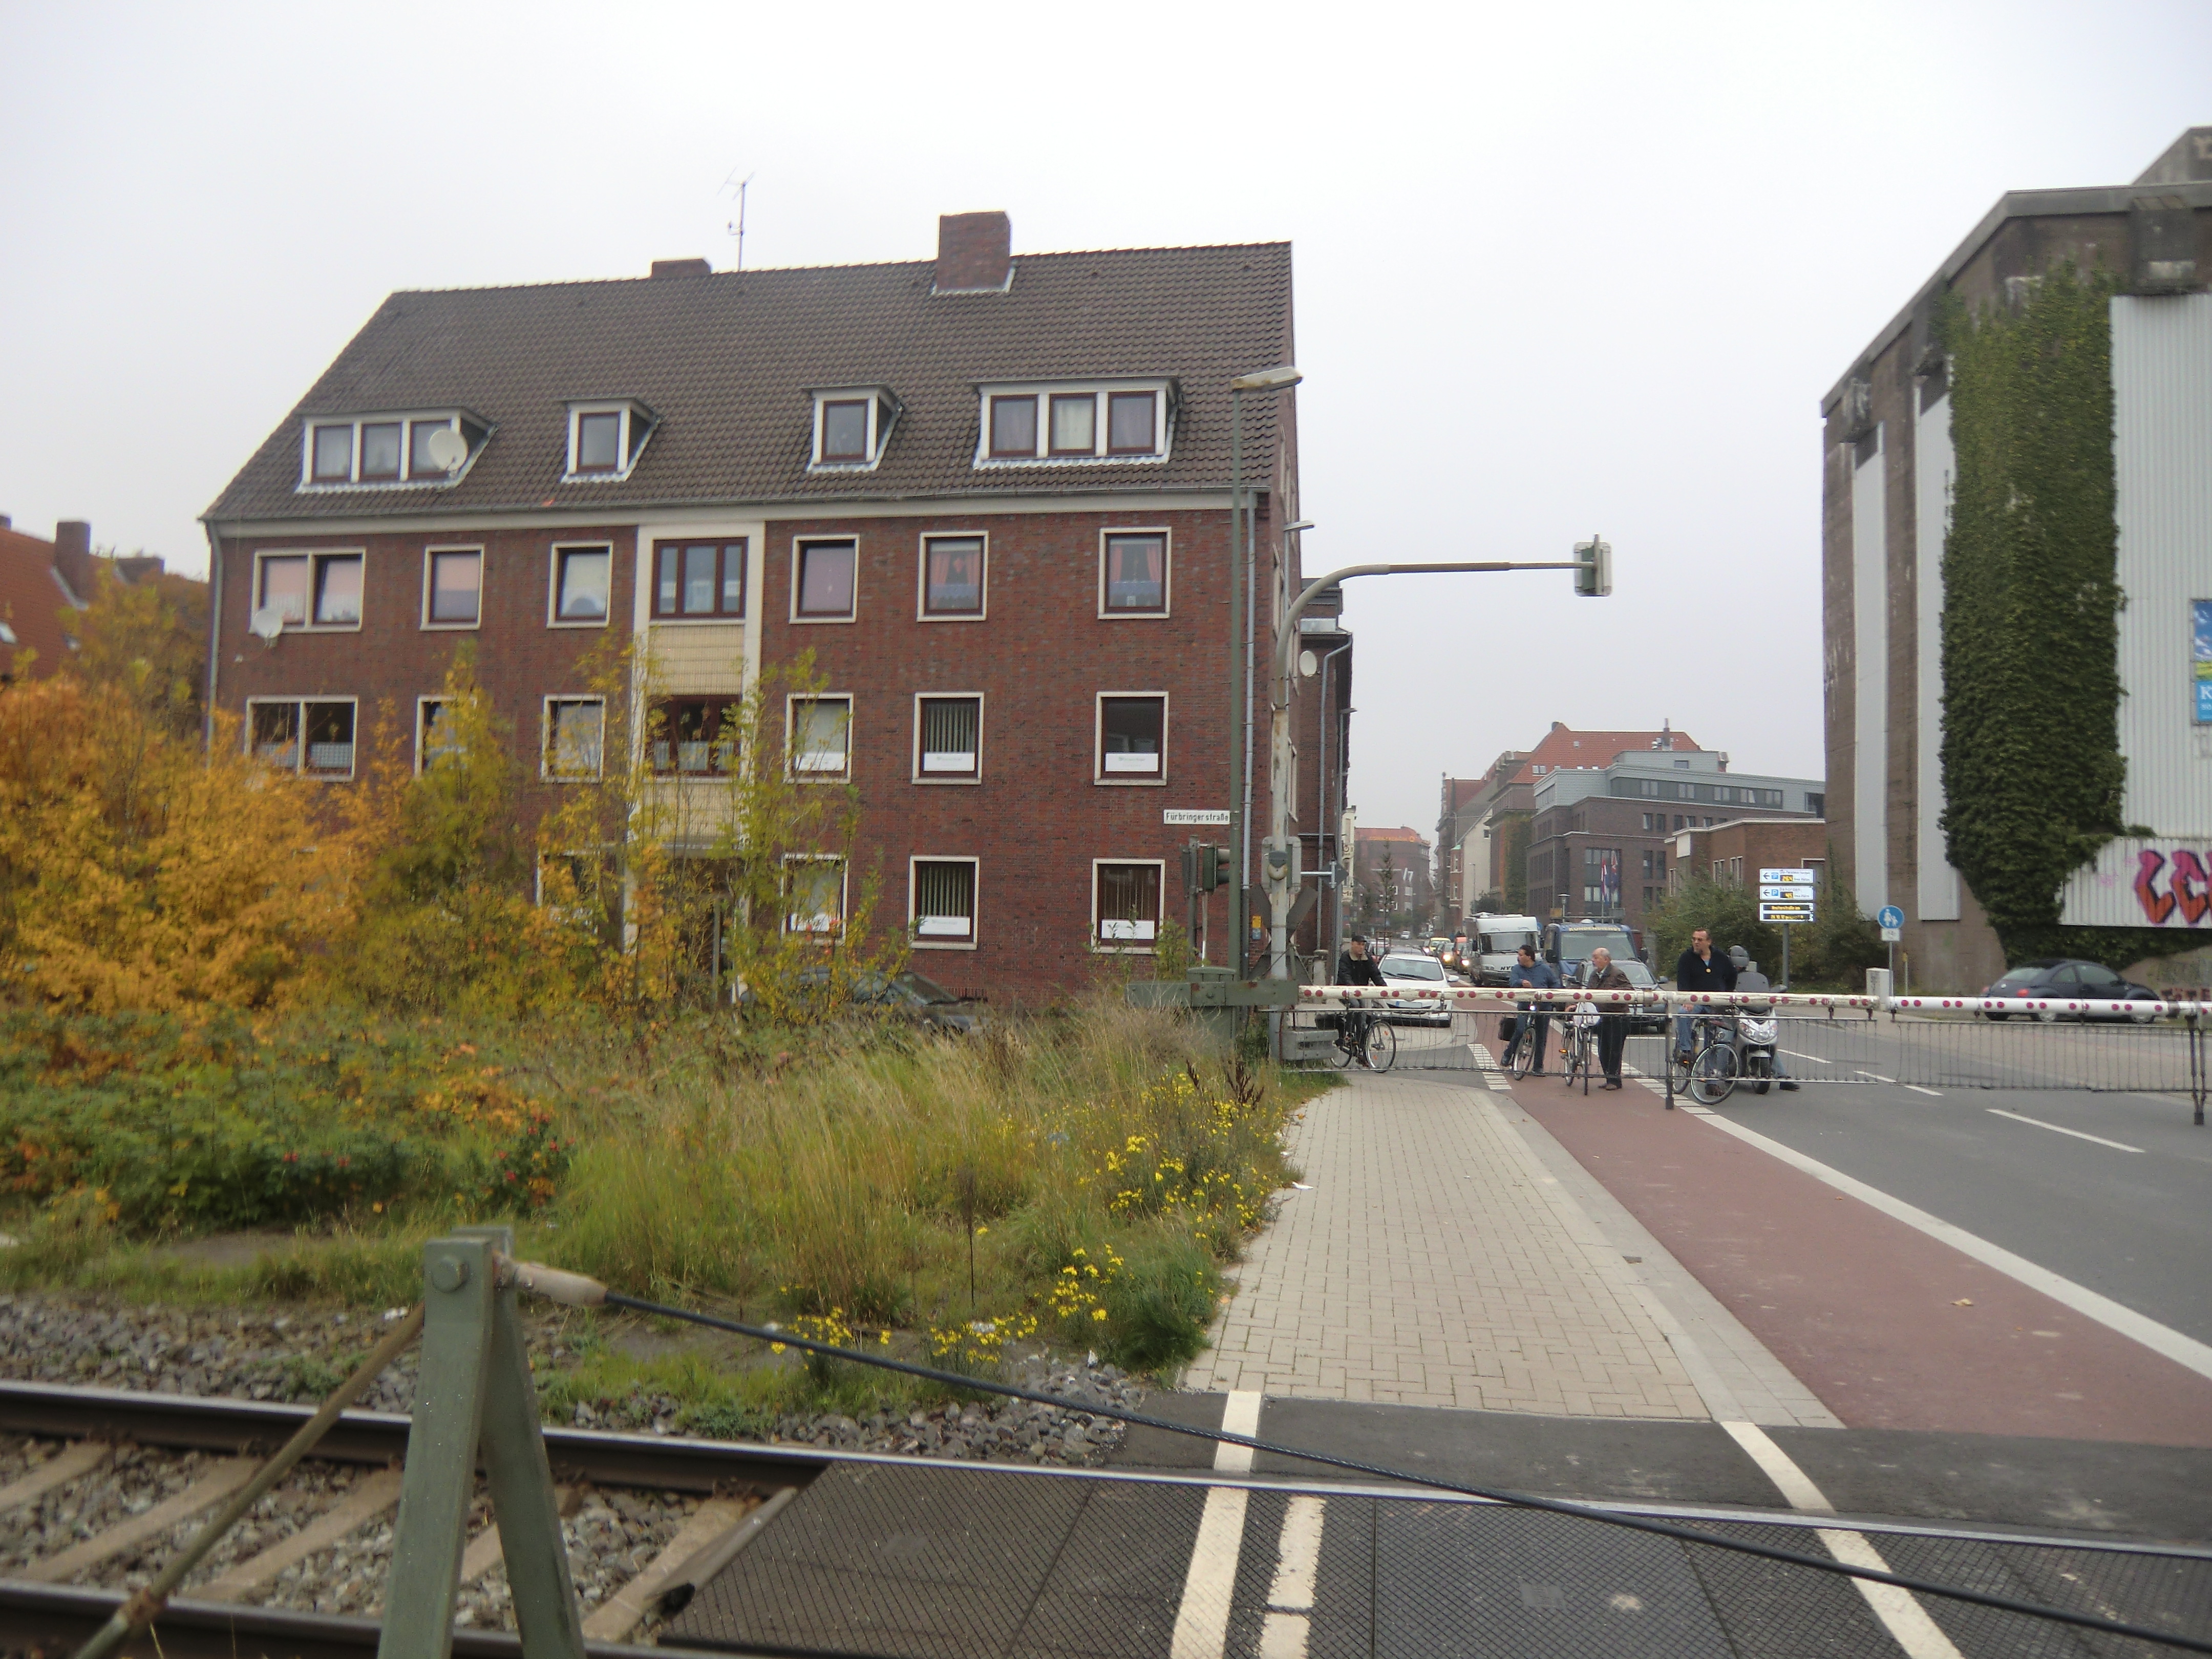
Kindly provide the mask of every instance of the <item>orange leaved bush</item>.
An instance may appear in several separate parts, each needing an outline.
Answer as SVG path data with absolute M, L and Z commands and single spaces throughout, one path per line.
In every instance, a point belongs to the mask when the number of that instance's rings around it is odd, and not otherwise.
M 307 963 L 352 924 L 353 836 L 317 817 L 312 788 L 263 768 L 242 753 L 234 721 L 219 720 L 209 748 L 122 686 L 66 676 L 0 688 L 0 998 L 97 1011 L 266 1006 L 277 1002 Z

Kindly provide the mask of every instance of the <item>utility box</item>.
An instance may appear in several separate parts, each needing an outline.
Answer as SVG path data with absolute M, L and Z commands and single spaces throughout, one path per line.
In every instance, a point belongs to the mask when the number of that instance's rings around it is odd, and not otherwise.
M 1887 999 L 1893 995 L 1893 972 L 1887 968 L 1871 968 L 1866 970 L 1866 994 L 1870 997 Z

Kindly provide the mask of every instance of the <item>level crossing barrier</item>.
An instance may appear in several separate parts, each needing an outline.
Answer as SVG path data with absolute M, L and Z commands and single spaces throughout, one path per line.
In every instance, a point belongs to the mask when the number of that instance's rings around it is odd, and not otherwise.
M 1571 1010 L 1582 1006 L 1630 1018 L 1625 1069 L 1661 1084 L 1670 1105 L 1686 1081 L 1668 1062 L 1679 1018 L 1752 1018 L 1776 1024 L 1779 1075 L 1802 1085 L 1891 1087 L 1930 1093 L 1969 1090 L 2130 1094 L 2186 1099 L 2201 1127 L 2211 1073 L 2205 1039 L 2212 1004 L 2195 1000 L 2143 1002 L 1792 993 L 1560 990 L 1544 994 L 1495 987 L 1403 988 L 1302 986 L 1287 1019 L 1294 1030 L 1316 1034 L 1284 1048 L 1327 1058 L 1326 1031 L 1355 1008 L 1392 1026 L 1395 1070 L 1496 1070 L 1502 1022 L 1532 1005 L 1550 1013 L 1546 1072 L 1556 1071 Z

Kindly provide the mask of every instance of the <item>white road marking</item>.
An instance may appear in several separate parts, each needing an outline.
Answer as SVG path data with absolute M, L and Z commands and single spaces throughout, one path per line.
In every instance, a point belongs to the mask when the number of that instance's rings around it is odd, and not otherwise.
M 1259 1659 L 1306 1659 L 1326 1501 L 1320 1497 L 1301 1496 L 1289 1499 L 1279 1535 L 1277 1562 L 1259 1644 Z
M 2132 1153 L 2144 1154 L 2144 1149 L 1996 1108 L 1985 1108 L 1991 1114 L 2112 1148 Z
M 1983 1263 L 2201 1376 L 2212 1379 L 2212 1346 L 2154 1321 L 2117 1302 L 1728 1118 L 1702 1111 L 1697 1114 L 1718 1128 Z
M 1249 1503 L 1249 1492 L 1243 1487 L 1215 1486 L 1209 1489 L 1194 1545 L 1171 1641 L 1171 1659 L 1222 1659 Z M 1228 1395 L 1221 1428 L 1226 1432 L 1251 1437 L 1256 1434 L 1262 1399 L 1259 1390 L 1235 1390 Z M 1249 1474 L 1253 1462 L 1252 1448 L 1225 1443 L 1217 1444 L 1214 1468 L 1219 1473 Z
M 1905 1085 L 1901 1086 L 1916 1092 L 1934 1097 L 1942 1098 L 1941 1092 L 1936 1090 L 1917 1085 Z
M 1791 1050 L 1779 1050 L 1782 1054 L 1826 1066 L 1831 1065 L 1832 1061 L 1819 1056 Z
M 1910 1590 L 1854 1577 L 1851 1582 L 1909 1659 L 1964 1659 L 1956 1648 Z M 1795 1510 L 1832 1515 L 1833 1506 L 1817 1486 L 1758 1425 L 1744 1421 L 1724 1421 L 1722 1425 L 1763 1471 Z M 1814 1533 L 1832 1556 L 1844 1565 L 1884 1571 L 1893 1571 L 1865 1534 L 1854 1530 L 1821 1528 Z
M 1863 1069 L 1859 1069 L 1859 1074 L 1885 1084 L 1894 1085 L 1897 1079 Z

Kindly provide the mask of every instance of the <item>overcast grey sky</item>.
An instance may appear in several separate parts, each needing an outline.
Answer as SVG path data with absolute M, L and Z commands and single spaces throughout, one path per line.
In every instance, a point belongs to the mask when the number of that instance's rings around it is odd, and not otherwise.
M 1382 557 L 1558 557 L 1595 529 L 1616 547 L 1616 597 L 1576 602 L 1563 574 L 1354 583 L 1346 611 L 1358 638 L 1353 796 L 1364 823 L 1435 826 L 1439 774 L 1470 775 L 1548 726 L 1654 726 L 1665 716 L 1747 770 L 1821 773 L 1818 397 L 2004 189 L 2130 181 L 2186 125 L 2212 120 L 2212 7 L 2198 3 L 1319 7 L 1122 4 L 1110 9 L 385 3 L 362 8 L 0 3 L 0 510 L 40 535 L 59 517 L 89 518 L 97 540 L 204 570 L 198 514 L 389 290 L 643 274 L 654 257 L 732 258 L 725 179 L 753 172 L 748 264 L 803 264 L 927 258 L 939 212 L 1005 208 L 1018 252 L 1290 238 L 1295 244 L 1308 568 Z

